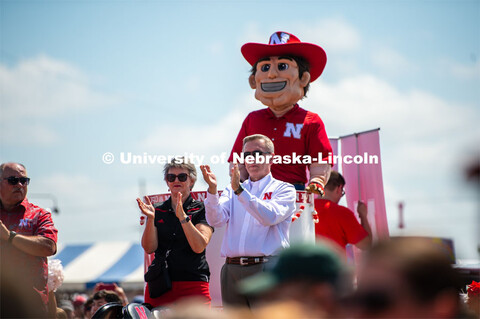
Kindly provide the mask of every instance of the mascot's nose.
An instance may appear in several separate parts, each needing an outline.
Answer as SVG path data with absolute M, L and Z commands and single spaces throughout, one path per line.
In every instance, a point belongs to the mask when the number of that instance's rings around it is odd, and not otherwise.
M 269 70 L 268 73 L 268 77 L 271 79 L 275 78 L 279 75 L 278 74 L 276 66 L 272 66 Z

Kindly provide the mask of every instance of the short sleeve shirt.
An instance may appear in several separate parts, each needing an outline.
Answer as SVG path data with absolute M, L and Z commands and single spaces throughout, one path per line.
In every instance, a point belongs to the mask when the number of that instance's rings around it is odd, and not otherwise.
M 48 277 L 48 267 L 47 258 L 35 256 L 25 253 L 15 247 L 6 241 L 1 241 L 1 253 L 0 266 L 2 271 L 7 273 L 19 282 L 32 287 L 40 293 L 45 303 L 48 301 L 48 289 L 47 285 Z M 12 211 L 7 211 L 0 207 L 0 218 L 8 230 L 17 232 L 19 234 L 27 236 L 42 236 L 50 239 L 56 243 L 57 241 L 57 230 L 54 225 L 50 212 L 31 203 L 25 198 L 21 204 Z
M 329 200 L 321 199 L 317 199 L 315 202 L 315 210 L 317 210 L 319 222 L 315 224 L 315 230 L 316 236 L 324 237 L 332 240 L 344 249 L 347 244 L 356 244 L 368 236 L 368 232 L 362 227 L 351 210 L 346 207 L 337 204 Z
M 195 253 L 191 248 L 188 242 L 180 222 L 176 216 L 171 204 L 171 198 L 162 203 L 154 205 L 155 209 L 155 227 L 157 227 L 158 241 L 158 246 L 154 256 L 164 257 L 168 249 L 170 249 L 168 257 L 169 272 L 173 281 L 203 281 L 208 282 L 210 274 L 208 264 L 206 259 L 205 250 L 199 254 Z M 205 215 L 205 209 L 203 203 L 194 200 L 190 195 L 183 205 L 184 211 L 190 218 L 193 225 L 202 224 L 208 225 Z
M 228 161 L 233 162 L 233 153 L 241 154 L 243 145 L 243 139 L 247 136 L 254 134 L 262 134 L 268 137 L 273 141 L 276 155 L 292 157 L 292 163 L 273 164 L 271 170 L 273 177 L 282 181 L 294 184 L 299 183 L 305 184 L 307 181 L 306 169 L 309 164 L 297 163 L 293 163 L 294 159 L 301 159 L 300 156 L 307 155 L 314 161 L 326 160 L 332 151 L 330 143 L 327 136 L 324 124 L 318 114 L 302 109 L 296 104 L 291 110 L 281 117 L 277 118 L 272 111 L 268 108 L 252 112 L 246 117 L 239 132 L 233 147 Z

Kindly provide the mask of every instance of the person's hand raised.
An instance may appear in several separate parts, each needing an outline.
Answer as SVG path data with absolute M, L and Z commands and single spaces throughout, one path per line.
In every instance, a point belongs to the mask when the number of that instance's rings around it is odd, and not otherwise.
M 155 214 L 155 210 L 150 200 L 146 195 L 144 198 L 145 203 L 139 198 L 135 199 L 137 200 L 137 203 L 141 211 L 147 218 L 148 219 L 152 219 L 153 221 Z
M 240 186 L 240 173 L 239 169 L 238 164 L 234 164 L 232 168 L 231 169 L 231 186 L 233 191 L 236 191 Z
M 367 207 L 364 202 L 359 201 L 357 207 L 357 213 L 358 213 L 360 218 L 367 218 L 368 210 L 367 211 Z
M 184 220 L 187 216 L 184 211 L 183 206 L 183 195 L 180 191 L 177 196 L 177 200 L 175 212 L 176 216 L 180 221 Z
M 200 168 L 202 172 L 203 177 L 205 181 L 208 185 L 208 192 L 211 194 L 216 194 L 217 192 L 217 182 L 216 177 L 208 165 L 201 165 Z

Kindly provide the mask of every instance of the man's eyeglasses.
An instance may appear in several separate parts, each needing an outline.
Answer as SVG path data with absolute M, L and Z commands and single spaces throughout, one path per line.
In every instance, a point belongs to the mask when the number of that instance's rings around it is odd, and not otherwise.
M 21 185 L 24 186 L 28 185 L 30 181 L 30 178 L 26 177 L 19 177 L 11 176 L 7 178 L 4 178 L 5 181 L 6 179 L 8 183 L 13 186 L 17 185 L 20 182 Z
M 255 157 L 258 153 L 258 157 L 259 156 L 266 154 L 271 154 L 268 152 L 264 152 L 260 150 L 256 150 L 249 152 L 251 151 L 243 152 L 244 159 L 245 158 L 248 156 L 253 156 Z
M 168 182 L 174 182 L 178 176 L 178 180 L 181 182 L 185 182 L 187 180 L 188 176 L 186 173 L 181 173 L 177 175 L 173 174 L 167 174 L 166 178 Z
M 345 194 L 345 190 L 342 189 L 342 196 L 346 195 Z

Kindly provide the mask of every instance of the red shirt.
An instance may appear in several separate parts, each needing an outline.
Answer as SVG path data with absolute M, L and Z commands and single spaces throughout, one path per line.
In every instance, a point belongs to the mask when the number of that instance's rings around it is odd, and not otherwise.
M 272 111 L 268 108 L 252 112 L 246 117 L 239 132 L 228 161 L 233 162 L 233 152 L 241 154 L 243 146 L 243 138 L 253 134 L 262 134 L 268 137 L 273 141 L 275 149 L 275 154 L 280 156 L 296 154 L 297 155 L 309 155 L 312 159 L 321 160 L 326 160 L 332 149 L 325 130 L 324 124 L 317 114 L 303 109 L 296 104 L 291 110 L 281 117 L 277 118 Z M 273 164 L 271 168 L 271 172 L 274 178 L 291 183 L 307 183 L 306 167 L 310 164 Z
M 321 237 L 325 237 L 334 241 L 344 249 L 347 244 L 356 244 L 368 236 L 368 232 L 362 227 L 351 210 L 346 207 L 337 204 L 329 200 L 321 199 L 315 199 L 315 210 L 318 212 L 319 222 L 315 224 L 315 235 Z
M 32 287 L 40 293 L 44 302 L 47 303 L 48 299 L 48 289 L 47 285 L 48 275 L 48 269 L 47 258 L 35 256 L 25 253 L 15 247 L 6 241 L 1 241 L 1 253 L 0 266 L 2 273 L 9 276 L 15 283 L 27 285 L 27 287 Z M 43 236 L 57 242 L 57 230 L 54 226 L 50 212 L 31 203 L 25 198 L 20 205 L 16 207 L 13 211 L 8 212 L 4 210 L 2 205 L 0 205 L 0 218 L 3 224 L 9 229 L 26 236 Z

